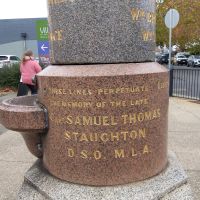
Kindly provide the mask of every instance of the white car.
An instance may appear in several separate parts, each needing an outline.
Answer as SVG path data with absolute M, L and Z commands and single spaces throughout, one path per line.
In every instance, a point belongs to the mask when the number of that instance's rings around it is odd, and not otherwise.
M 0 68 L 2 68 L 4 66 L 9 66 L 10 64 L 19 63 L 20 62 L 20 58 L 14 55 L 0 55 Z
M 183 64 L 187 65 L 187 62 L 188 58 L 184 55 L 178 54 L 180 55 L 176 55 L 174 58 L 174 64 L 176 65 Z
M 187 66 L 190 67 L 190 66 L 193 67 L 200 67 L 200 55 L 192 55 L 188 58 L 188 62 Z

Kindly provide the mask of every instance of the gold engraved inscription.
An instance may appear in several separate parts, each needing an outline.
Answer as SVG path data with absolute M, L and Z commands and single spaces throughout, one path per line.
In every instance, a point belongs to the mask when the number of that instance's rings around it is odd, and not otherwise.
M 135 8 L 134 7 L 131 11 L 132 20 L 135 22 L 142 20 L 145 20 L 147 23 L 154 24 L 156 23 L 156 14 L 152 12 L 148 12 L 142 9 Z M 155 41 L 155 34 L 154 32 L 147 29 L 148 30 L 141 30 L 141 34 L 143 41 L 147 42 L 148 41 Z
M 84 109 L 96 107 L 97 108 L 105 108 L 106 106 L 110 106 L 115 108 L 131 106 L 138 106 L 147 105 L 148 103 L 148 99 L 137 99 L 135 100 L 131 100 L 127 101 L 117 100 L 108 102 L 102 101 L 104 102 L 99 102 L 81 101 L 72 101 L 54 100 L 50 100 L 50 106 L 68 108 L 75 109 L 79 109 L 86 108 Z
M 59 115 L 55 112 L 51 111 L 49 113 L 49 119 L 54 126 L 56 125 L 61 126 L 66 125 L 66 129 L 63 133 L 63 137 L 65 141 L 69 146 L 67 146 L 66 156 L 70 158 L 76 158 L 93 160 L 112 159 L 120 159 L 141 157 L 152 153 L 151 145 L 147 144 L 148 138 L 152 137 L 148 130 L 147 124 L 151 121 L 160 119 L 161 115 L 161 108 L 153 108 L 145 106 L 145 105 L 149 104 L 149 99 L 144 97 L 149 95 L 150 88 L 145 85 L 139 86 L 121 87 L 90 89 L 73 89 L 50 87 L 52 88 L 46 88 L 44 92 L 54 97 L 49 99 L 50 107 L 61 107 L 67 109 Z M 110 107 L 114 110 L 118 108 L 137 106 L 144 106 L 140 109 L 135 107 L 136 112 L 126 112 L 127 109 L 121 109 L 120 114 L 116 112 L 108 114 L 101 114 L 101 109 L 106 107 Z M 161 80 L 155 80 L 155 89 L 159 90 L 167 87 L 168 82 L 164 82 Z M 112 147 L 109 152 L 104 151 L 96 144 L 100 144 L 107 145 Z M 83 108 L 90 110 L 92 110 L 87 108 L 93 108 L 98 114 L 94 115 L 90 112 L 82 113 Z M 81 110 L 81 112 L 68 112 L 71 109 Z M 70 147 L 71 144 L 77 144 L 81 148 Z M 128 99 L 122 100 L 125 93 L 128 94 Z M 91 128 L 87 128 L 87 126 L 96 127 L 96 132 Z M 118 126 L 123 126 L 123 130 L 117 130 Z M 68 101 L 67 96 L 71 96 L 71 101 Z M 94 146 L 93 149 L 88 148 L 88 145 Z M 145 94 L 143 98 L 140 98 L 141 94 Z M 61 96 L 66 94 L 66 99 Z M 74 127 L 80 127 L 73 131 Z M 104 101 L 97 101 L 103 99 L 105 96 Z
M 89 108 L 93 107 L 93 102 L 84 102 L 86 101 L 80 102 L 82 101 L 78 102 L 80 101 L 76 102 L 75 100 L 75 102 L 63 101 L 58 101 L 60 100 L 56 101 L 50 100 L 50 106 L 62 107 L 67 108 L 74 108 L 72 109 L 80 108 Z
M 62 37 L 63 31 L 64 30 L 56 30 L 52 32 L 49 32 L 49 37 L 50 41 L 62 41 L 63 39 L 63 35 Z
M 67 95 L 82 96 L 88 96 L 92 95 L 92 91 L 89 89 L 78 89 L 72 90 L 74 89 L 57 88 L 47 88 L 47 92 L 51 95 Z
M 154 42 L 155 38 L 155 33 L 150 31 L 143 31 L 142 34 L 144 42 L 145 41 L 149 41 L 153 40 Z
M 66 1 L 67 0 L 48 0 L 48 3 L 53 5 L 62 3 Z
M 124 149 L 122 148 L 118 149 L 114 149 L 111 153 L 111 154 L 108 159 L 111 159 L 112 157 L 116 159 L 131 158 L 135 158 L 139 156 L 145 155 L 151 153 L 149 146 L 146 144 L 142 146 L 141 150 L 137 150 L 135 147 L 131 147 L 130 150 Z M 91 159 L 98 160 L 105 159 L 109 156 L 108 155 L 104 155 L 100 150 L 85 150 L 85 149 L 78 151 L 77 149 L 73 148 L 67 148 L 67 150 L 66 155 L 70 158 L 81 157 L 79 158 L 86 159 Z
M 126 149 L 115 149 L 114 151 L 114 155 L 116 159 L 119 158 L 124 158 L 128 157 L 132 156 L 130 157 L 134 157 L 138 156 L 139 153 L 143 155 L 145 154 L 149 154 L 150 153 L 149 146 L 147 145 L 145 145 L 142 150 L 141 152 L 136 152 L 136 149 L 135 148 L 131 148 L 131 153 L 127 151 L 124 150 Z
M 66 3 L 70 2 L 71 3 L 75 1 L 76 0 L 48 0 L 48 4 L 53 5 L 64 3 L 66 2 Z
M 147 98 L 143 99 L 141 99 L 131 100 L 130 103 L 131 106 L 136 106 L 147 105 L 149 103 Z
M 159 90 L 162 89 L 169 88 L 169 82 L 167 81 L 164 82 L 158 81 L 158 84 L 157 85 Z
M 50 121 L 51 121 L 58 125 L 62 125 L 64 124 L 68 125 L 85 126 L 115 126 L 119 124 L 125 124 L 123 125 L 129 124 L 133 124 L 142 123 L 146 121 L 149 121 L 160 118 L 160 108 L 156 109 L 144 112 L 132 113 L 128 114 L 124 114 L 120 116 L 100 116 L 76 116 L 68 115 L 61 117 L 62 116 L 57 116 L 53 113 L 49 113 L 49 117 Z
M 144 19 L 145 20 L 149 23 L 155 24 L 156 22 L 156 14 L 151 12 L 148 12 L 142 9 L 133 8 L 131 11 L 131 13 L 133 21 L 136 21 Z
M 78 89 L 72 90 L 74 89 L 57 88 L 51 87 L 53 88 L 48 88 L 44 89 L 47 91 L 44 91 L 49 93 L 47 94 L 54 95 L 72 95 L 76 96 L 80 95 L 85 96 L 91 96 L 92 94 L 103 95 L 113 95 L 124 94 L 128 94 L 141 93 L 148 92 L 149 90 L 148 86 L 144 85 L 141 86 L 129 87 L 108 88 L 100 88 L 96 90 L 86 89 Z
M 146 85 L 142 85 L 142 86 L 131 87 L 127 87 L 111 88 L 101 88 L 97 90 L 97 94 L 100 95 L 104 95 L 119 94 L 124 94 L 139 93 L 146 92 L 148 91 L 148 87 Z
M 75 149 L 71 148 L 67 148 L 67 156 L 71 158 L 79 156 L 80 158 L 84 159 L 88 159 L 92 158 L 96 160 L 98 160 L 102 159 L 102 155 L 101 151 L 97 150 L 92 151 L 82 150 L 79 152 L 78 153 Z
M 151 111 L 143 112 L 142 112 L 130 114 L 125 114 L 121 116 L 123 120 L 123 124 L 132 124 L 141 123 L 145 121 L 149 121 L 160 118 L 161 114 L 160 115 L 160 110 L 159 108 Z
M 111 107 L 126 107 L 127 106 L 127 102 L 125 101 L 111 101 L 110 103 Z
M 101 142 L 105 143 L 109 142 L 126 141 L 132 141 L 142 139 L 147 137 L 147 129 L 145 128 L 140 128 L 138 129 L 127 131 L 112 132 L 98 133 L 97 132 L 91 133 L 92 132 L 86 133 L 70 132 L 66 130 L 64 133 L 64 137 L 67 141 L 82 142 Z

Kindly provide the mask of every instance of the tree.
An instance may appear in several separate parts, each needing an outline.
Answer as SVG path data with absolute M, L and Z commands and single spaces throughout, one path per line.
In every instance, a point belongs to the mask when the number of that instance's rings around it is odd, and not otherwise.
M 168 43 L 168 39 L 169 31 L 164 22 L 164 18 L 168 10 L 171 8 L 177 9 L 180 15 L 180 20 L 178 25 L 173 30 L 173 35 L 172 40 L 173 44 L 179 44 L 181 49 L 184 50 L 188 47 L 189 44 L 198 44 L 200 43 L 196 42 L 200 40 L 200 14 L 199 9 L 200 11 L 200 5 L 199 0 L 166 0 L 161 4 L 157 4 L 157 29 L 156 27 L 157 44 L 162 44 L 160 45 L 166 44 Z

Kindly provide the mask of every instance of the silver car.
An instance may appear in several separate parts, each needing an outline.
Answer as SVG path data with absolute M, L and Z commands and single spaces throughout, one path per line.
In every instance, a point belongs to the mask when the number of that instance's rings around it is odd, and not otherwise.
M 4 66 L 8 66 L 15 63 L 19 63 L 20 62 L 20 58 L 14 55 L 0 55 L 0 68 L 2 68 Z
M 188 59 L 188 61 L 187 66 L 190 67 L 190 66 L 193 67 L 200 67 L 200 55 L 191 55 Z

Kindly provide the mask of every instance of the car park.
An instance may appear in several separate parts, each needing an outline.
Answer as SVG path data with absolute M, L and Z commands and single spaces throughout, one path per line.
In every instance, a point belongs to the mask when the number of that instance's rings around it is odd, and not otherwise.
M 161 55 L 161 53 L 157 52 L 155 54 L 155 62 L 158 62 L 159 58 Z
M 169 54 L 160 54 L 156 59 L 157 62 L 161 64 L 168 64 L 169 60 Z
M 189 58 L 190 54 L 189 52 L 179 52 L 175 55 L 183 55 L 188 58 Z
M 20 62 L 20 58 L 15 55 L 0 55 L 0 68 L 3 68 L 5 66 L 10 66 L 11 64 L 18 63 Z
M 200 67 L 200 55 L 191 55 L 188 59 L 187 66 L 190 67 L 190 66 L 193 67 Z
M 175 56 L 173 62 L 174 65 L 178 65 L 183 64 L 187 65 L 187 61 L 188 59 L 185 55 L 181 54 L 179 54 Z

